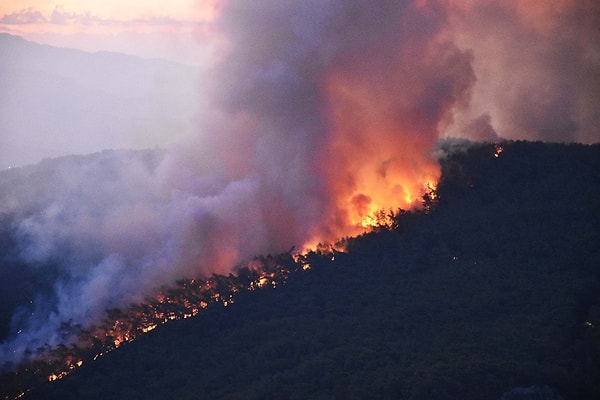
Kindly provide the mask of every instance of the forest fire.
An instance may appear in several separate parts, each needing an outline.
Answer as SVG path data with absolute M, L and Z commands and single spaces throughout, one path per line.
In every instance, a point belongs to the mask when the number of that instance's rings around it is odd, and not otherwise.
M 199 292 L 187 305 L 181 299 L 157 299 L 139 306 L 139 318 L 133 322 L 117 314 L 100 332 L 88 325 L 107 309 L 122 307 L 151 295 L 156 288 L 180 278 L 231 273 L 232 267 L 258 254 L 277 253 L 295 246 L 312 249 L 317 243 L 360 234 L 388 223 L 387 214 L 396 210 L 421 208 L 421 198 L 440 177 L 440 168 L 432 152 L 456 110 L 467 103 L 475 79 L 471 52 L 441 39 L 443 10 L 427 8 L 412 2 L 386 2 L 378 8 L 364 2 L 319 2 L 312 7 L 303 2 L 260 2 L 228 2 L 210 24 L 208 40 L 219 44 L 217 54 L 202 71 L 198 108 L 191 135 L 160 151 L 109 151 L 83 157 L 47 161 L 35 174 L 43 186 L 22 175 L 23 190 L 17 190 L 10 179 L 0 191 L 7 208 L 7 232 L 16 252 L 15 269 L 25 264 L 32 275 L 41 268 L 57 269 L 52 282 L 42 283 L 49 305 L 26 305 L 27 311 L 48 308 L 19 317 L 13 332 L 24 328 L 23 333 L 10 338 L 0 349 L 14 365 L 33 358 L 25 349 L 55 345 L 69 332 L 60 325 L 66 320 L 74 331 L 88 329 L 88 343 L 102 342 L 108 350 L 120 346 L 155 324 L 195 315 L 204 303 L 232 304 L 237 293 L 217 290 L 190 282 L 184 290 Z M 266 275 L 255 283 L 256 288 L 277 286 L 281 282 Z
M 108 310 L 103 321 L 86 330 L 79 328 L 76 333 L 76 341 L 53 348 L 47 347 L 38 349 L 32 360 L 19 366 L 17 370 L 0 376 L 0 386 L 5 400 L 21 398 L 30 390 L 33 382 L 47 381 L 52 382 L 63 378 L 87 361 L 93 361 L 149 332 L 168 322 L 194 317 L 211 304 L 220 304 L 225 307 L 235 302 L 236 295 L 243 291 L 251 291 L 268 288 L 274 288 L 284 283 L 292 272 L 305 270 L 309 268 L 304 256 L 297 254 L 269 256 L 252 261 L 251 267 L 240 268 L 237 275 L 230 274 L 229 276 L 215 275 L 207 279 L 188 279 L 178 281 L 175 286 L 163 289 L 159 293 L 140 304 L 130 305 L 126 310 L 114 309 Z M 65 330 L 73 328 L 65 326 Z
M 386 211 L 401 208 L 408 209 L 421 206 L 418 200 L 433 187 L 440 177 L 439 163 L 429 154 L 438 139 L 438 120 L 424 118 L 421 111 L 412 108 L 412 99 L 421 89 L 407 82 L 407 76 L 399 73 L 403 68 L 395 58 L 391 58 L 384 53 L 377 52 L 372 54 L 367 64 L 363 59 L 344 58 L 328 76 L 326 89 L 331 133 L 329 149 L 324 156 L 323 163 L 327 172 L 337 210 L 345 215 L 346 229 L 357 235 L 362 228 L 374 227 L 381 223 Z
M 318 244 L 392 225 L 395 210 L 419 210 L 437 200 L 435 189 L 442 173 L 434 152 L 441 138 L 455 136 L 495 143 L 485 154 L 502 165 L 509 155 L 501 138 L 596 142 L 600 118 L 594 100 L 598 97 L 596 43 L 598 8 L 594 2 L 559 1 L 549 6 L 524 7 L 512 0 L 497 6 L 492 0 L 463 2 L 383 1 L 374 5 L 364 1 L 273 1 L 223 1 L 196 34 L 206 51 L 197 79 L 179 94 L 195 115 L 189 123 L 169 122 L 151 134 L 136 122 L 114 129 L 129 113 L 107 97 L 108 88 L 124 86 L 117 99 L 144 99 L 133 108 L 145 111 L 153 92 L 131 81 L 129 72 L 117 80 L 115 71 L 126 70 L 119 57 L 66 57 L 67 52 L 2 37 L 11 54 L 5 66 L 20 79 L 6 79 L 12 85 L 31 80 L 22 96 L 6 96 L 6 116 L 18 116 L 11 128 L 33 122 L 30 133 L 74 131 L 72 138 L 35 143 L 51 148 L 51 157 L 34 166 L 0 171 L 0 262 L 2 269 L 1 369 L 0 387 L 16 387 L 10 397 L 19 397 L 33 380 L 58 380 L 73 369 L 171 321 L 193 317 L 212 304 L 232 305 L 242 292 L 279 287 L 291 271 L 312 268 L 300 258 L 289 261 L 261 260 L 257 268 L 234 269 L 257 254 L 279 253 L 293 246 L 316 249 Z M 82 110 L 90 113 L 89 123 L 77 124 L 79 113 L 47 112 L 53 98 L 59 110 L 79 109 L 81 88 L 86 88 Z M 21 23 L 35 14 L 32 10 L 16 11 L 3 19 Z M 82 141 L 86 154 L 71 153 L 59 144 Z M 50 89 L 75 95 L 60 102 L 53 93 L 39 100 Z M 153 86 L 179 88 L 162 79 L 150 79 Z M 140 62 L 132 77 L 155 68 Z M 117 147 L 104 140 L 123 136 L 129 138 Z M 0 129 L 6 137 L 23 143 L 22 136 Z M 174 288 L 155 291 L 183 277 Z M 78 59 L 96 59 L 83 69 Z M 170 146 L 159 149 L 154 136 Z M 43 118 L 57 117 L 53 128 Z M 20 67 L 37 64 L 41 71 Z M 36 58 L 15 57 L 36 52 Z M 56 87 L 55 76 L 66 80 Z M 26 108 L 21 99 L 32 99 Z
M 333 263 L 337 255 L 345 252 L 346 240 L 341 240 L 334 243 L 320 243 L 306 253 L 292 251 L 276 256 L 259 257 L 238 270 L 237 274 L 221 275 L 214 274 L 206 279 L 181 279 L 173 286 L 163 288 L 153 296 L 138 304 L 133 304 L 121 310 L 116 308 L 107 310 L 103 320 L 87 329 L 67 323 L 63 324 L 63 331 L 69 333 L 70 341 L 56 347 L 44 346 L 31 353 L 30 360 L 18 366 L 16 370 L 0 376 L 0 385 L 6 391 L 2 393 L 5 400 L 21 398 L 42 381 L 54 382 L 61 379 L 86 362 L 94 361 L 127 343 L 131 342 L 169 322 L 195 317 L 204 309 L 210 306 L 219 304 L 226 307 L 234 303 L 238 294 L 243 292 L 268 289 L 272 289 L 284 284 L 292 273 L 309 270 L 312 268 L 307 256 L 312 252 L 323 255 Z M 378 210 L 371 219 L 365 219 L 365 228 L 380 227 L 391 228 L 396 215 L 391 211 Z M 437 196 L 431 184 L 427 184 L 429 191 L 426 197 L 432 200 Z

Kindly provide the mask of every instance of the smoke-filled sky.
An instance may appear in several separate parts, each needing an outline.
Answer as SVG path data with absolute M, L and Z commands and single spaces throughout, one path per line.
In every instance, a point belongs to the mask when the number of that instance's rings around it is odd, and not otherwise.
M 111 50 L 125 28 L 141 42 L 157 35 L 192 35 L 200 53 L 201 76 L 192 80 L 194 110 L 190 128 L 178 136 L 175 123 L 150 131 L 147 148 L 157 143 L 157 135 L 176 136 L 163 151 L 109 152 L 44 161 L 36 166 L 6 170 L 0 173 L 0 216 L 2 220 L 2 275 L 15 278 L 44 275 L 44 281 L 26 286 L 24 301 L 13 314 L 10 338 L 0 346 L 0 361 L 20 358 L 26 348 L 61 341 L 58 329 L 62 321 L 89 324 L 105 309 L 143 298 L 156 287 L 182 277 L 230 271 L 233 266 L 256 255 L 355 234 L 376 210 L 413 206 L 439 178 L 439 167 L 432 154 L 440 137 L 459 136 L 480 140 L 519 139 L 591 142 L 600 140 L 600 4 L 595 1 L 547 1 L 534 6 L 515 1 L 338 0 L 264 1 L 142 3 L 151 5 L 104 2 L 73 2 L 56 8 L 40 2 L 0 8 L 0 29 L 32 38 L 48 29 L 47 41 L 68 39 L 85 49 L 86 41 L 115 29 L 117 36 L 104 43 Z M 96 151 L 129 141 L 106 140 L 93 126 L 79 126 L 76 139 L 93 142 Z M 104 135 L 122 127 L 122 121 L 131 108 L 125 103 L 102 117 Z M 35 110 L 19 109 L 14 96 L 2 91 L 0 103 L 26 114 Z M 0 143 L 18 143 L 9 130 L 0 131 Z M 194 56 L 169 52 L 162 53 L 166 58 L 194 60 Z M 3 280 L 5 296 L 21 284 Z M 37 102 L 36 108 L 60 110 L 62 105 Z M 86 109 L 95 110 L 96 96 L 86 96 Z M 51 144 L 45 134 L 50 128 L 42 125 L 36 136 Z M 67 125 L 72 118 L 67 109 L 60 122 Z M 45 79 L 36 75 L 45 85 L 56 76 L 56 70 Z M 153 23 L 161 26 L 145 37 Z M 93 75 L 80 74 L 79 79 L 95 79 Z M 118 90 L 138 90 L 126 84 Z M 17 94 L 21 83 L 11 82 Z
M 600 88 L 600 7 L 595 0 L 551 0 L 532 2 L 480 0 L 415 1 L 415 7 L 429 14 L 429 25 L 406 27 L 437 42 L 446 42 L 471 55 L 469 63 L 474 75 L 463 109 L 454 111 L 440 126 L 440 135 L 465 136 L 476 139 L 493 139 L 496 135 L 511 139 L 594 142 L 600 139 L 596 127 L 600 126 L 599 96 Z M 29 40 L 90 51 L 109 50 L 149 57 L 158 57 L 200 66 L 214 65 L 227 45 L 217 27 L 220 20 L 236 2 L 215 0 L 133 1 L 73 1 L 21 0 L 0 3 L 0 31 L 22 36 Z M 374 27 L 392 20 L 376 11 L 386 9 L 385 1 L 358 5 L 351 1 L 348 5 L 327 1 L 306 3 L 312 14 L 305 23 L 324 22 L 339 9 L 369 9 L 366 17 Z M 260 17 L 267 26 L 276 25 L 271 12 L 260 11 Z M 347 40 L 365 40 L 363 44 L 376 52 L 372 43 L 348 32 Z M 417 41 L 404 40 L 404 46 L 418 49 Z M 401 8 L 412 2 L 400 1 L 390 7 Z M 279 7 L 290 10 L 294 8 L 285 0 Z M 268 8 L 272 6 L 261 3 L 254 8 Z M 148 146 L 156 144 L 158 140 L 148 140 Z M 311 35 L 328 34 L 332 32 L 315 32 Z M 344 32 L 336 32 L 337 38 L 344 36 Z M 256 36 L 252 30 L 246 34 Z

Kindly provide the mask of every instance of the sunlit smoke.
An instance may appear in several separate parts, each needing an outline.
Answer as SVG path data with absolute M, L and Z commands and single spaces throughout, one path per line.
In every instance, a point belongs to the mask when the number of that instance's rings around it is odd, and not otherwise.
M 598 126 L 598 108 L 584 102 L 597 102 L 598 88 L 568 72 L 562 82 L 553 80 L 563 68 L 556 62 L 539 75 L 533 74 L 540 65 L 589 35 L 568 25 L 572 34 L 560 46 L 550 39 L 556 16 L 529 31 L 529 8 L 493 6 L 489 1 L 455 2 L 330 0 L 298 1 L 265 0 L 260 2 L 226 1 L 198 38 L 212 48 L 213 62 L 201 80 L 194 134 L 164 151 L 110 152 L 47 161 L 35 166 L 0 173 L 0 215 L 3 224 L 2 263 L 19 270 L 16 278 L 30 275 L 47 277 L 26 290 L 29 297 L 14 313 L 9 340 L 0 346 L 0 361 L 17 361 L 31 349 L 65 340 L 61 324 L 91 324 L 105 309 L 139 301 L 157 288 L 180 278 L 232 272 L 235 265 L 250 260 L 253 256 L 336 239 L 363 231 L 378 212 L 419 206 L 421 196 L 435 186 L 441 172 L 432 152 L 439 138 L 449 134 L 492 140 L 521 135 L 527 138 L 593 139 L 592 125 Z M 509 41 L 493 32 L 483 36 L 488 19 L 508 29 L 507 38 L 522 33 L 527 40 L 516 46 L 515 56 L 523 61 L 520 68 L 503 69 L 493 62 L 510 62 Z M 599 64 L 591 43 L 588 54 L 574 54 L 578 69 L 592 77 Z M 542 60 L 526 55 L 526 43 L 535 44 L 535 38 L 542 38 L 543 48 L 533 47 Z M 553 132 L 547 133 L 545 116 L 556 110 Z M 550 79 L 543 94 L 537 91 L 543 79 Z M 489 49 L 476 41 L 477 37 L 492 45 Z M 528 99 L 519 97 L 528 90 Z
M 439 7 L 426 7 L 411 2 L 381 1 L 376 8 L 365 2 L 266 2 L 259 5 L 232 1 L 216 24 L 216 36 L 221 35 L 226 46 L 209 90 L 224 122 L 213 122 L 215 113 L 211 107 L 205 118 L 214 125 L 236 125 L 219 135 L 220 139 L 236 135 L 224 142 L 258 150 L 240 161 L 230 145 L 218 144 L 216 156 L 244 166 L 245 171 L 256 171 L 260 177 L 268 177 L 270 205 L 280 212 L 292 211 L 274 221 L 288 221 L 288 226 L 298 230 L 300 241 L 332 240 L 341 235 L 357 233 L 374 212 L 418 205 L 422 194 L 439 178 L 439 168 L 430 153 L 444 128 L 452 119 L 452 112 L 466 105 L 470 88 L 475 80 L 471 65 L 471 53 L 460 50 L 443 37 L 445 10 Z
M 432 15 L 417 9 L 397 16 L 398 25 L 390 27 L 383 37 L 376 38 L 366 50 L 353 49 L 351 57 L 343 57 L 328 75 L 327 90 L 331 127 L 328 151 L 323 160 L 329 188 L 335 200 L 337 212 L 345 213 L 346 223 L 368 222 L 377 211 L 418 206 L 422 195 L 439 179 L 439 166 L 430 154 L 453 110 L 466 104 L 468 90 L 474 81 L 470 54 L 459 50 L 450 44 L 429 39 L 437 36 L 436 25 L 431 22 Z M 431 26 L 434 31 L 410 35 L 405 26 Z M 401 38 L 411 36 L 411 40 L 405 43 Z

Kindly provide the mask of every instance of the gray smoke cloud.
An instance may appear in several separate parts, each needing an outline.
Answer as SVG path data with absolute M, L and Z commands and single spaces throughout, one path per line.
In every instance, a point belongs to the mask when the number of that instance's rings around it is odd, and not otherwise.
M 597 42 L 592 41 L 591 18 L 574 27 L 581 10 L 575 6 L 564 23 L 553 25 L 558 16 L 538 29 L 527 29 L 528 8 L 494 6 L 491 2 L 467 2 L 465 6 L 418 1 L 228 1 L 201 39 L 213 42 L 215 59 L 201 80 L 195 132 L 164 151 L 108 151 L 86 156 L 70 156 L 0 173 L 0 216 L 2 224 L 3 293 L 14 293 L 24 277 L 35 277 L 14 305 L 10 331 L 0 347 L 0 363 L 22 359 L 27 349 L 61 342 L 61 323 L 90 324 L 107 309 L 141 300 L 159 287 L 180 278 L 231 272 L 234 266 L 258 254 L 281 251 L 319 240 L 331 240 L 357 231 L 354 216 L 371 205 L 395 207 L 385 201 L 407 201 L 440 172 L 430 153 L 440 137 L 448 134 L 490 140 L 500 137 L 590 141 L 597 139 L 598 108 L 592 106 L 597 100 Z M 566 24 L 568 36 L 562 41 L 550 35 Z M 559 60 L 573 62 L 573 70 Z M 596 12 L 594 4 L 581 3 Z
M 448 134 L 478 139 L 480 135 L 465 128 L 481 117 L 489 118 L 492 129 L 504 138 L 565 142 L 577 142 L 592 143 L 600 140 L 600 32 L 600 3 L 593 1 L 554 1 L 525 4 L 517 1 L 499 2 L 486 0 L 453 3 L 449 7 L 450 36 L 460 48 L 471 49 L 474 56 L 473 66 L 477 79 L 469 109 L 456 116 L 456 123 Z

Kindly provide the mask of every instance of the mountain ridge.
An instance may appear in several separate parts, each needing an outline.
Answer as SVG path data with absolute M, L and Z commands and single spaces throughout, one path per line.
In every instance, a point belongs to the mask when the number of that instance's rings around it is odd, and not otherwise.
M 142 148 L 168 144 L 189 134 L 193 128 L 193 118 L 196 112 L 200 69 L 160 59 L 145 59 L 120 53 L 102 52 L 95 53 L 34 43 L 17 36 L 2 34 L 0 38 L 0 87 L 4 88 L 0 100 L 0 169 L 34 163 L 44 158 L 73 154 L 89 153 L 108 148 Z
M 600 392 L 596 378 L 600 372 L 600 310 L 599 231 L 600 145 L 548 144 L 533 142 L 509 142 L 498 144 L 474 144 L 442 160 L 443 172 L 430 213 L 397 211 L 392 224 L 348 241 L 345 253 L 313 252 L 306 256 L 311 269 L 291 276 L 284 286 L 240 295 L 235 303 L 225 308 L 210 307 L 195 318 L 179 321 L 154 331 L 87 366 L 78 369 L 61 381 L 40 387 L 25 398 L 168 398 L 349 398 L 462 399 L 501 398 L 502 393 L 527 393 L 513 388 L 546 385 L 565 399 L 594 399 Z

